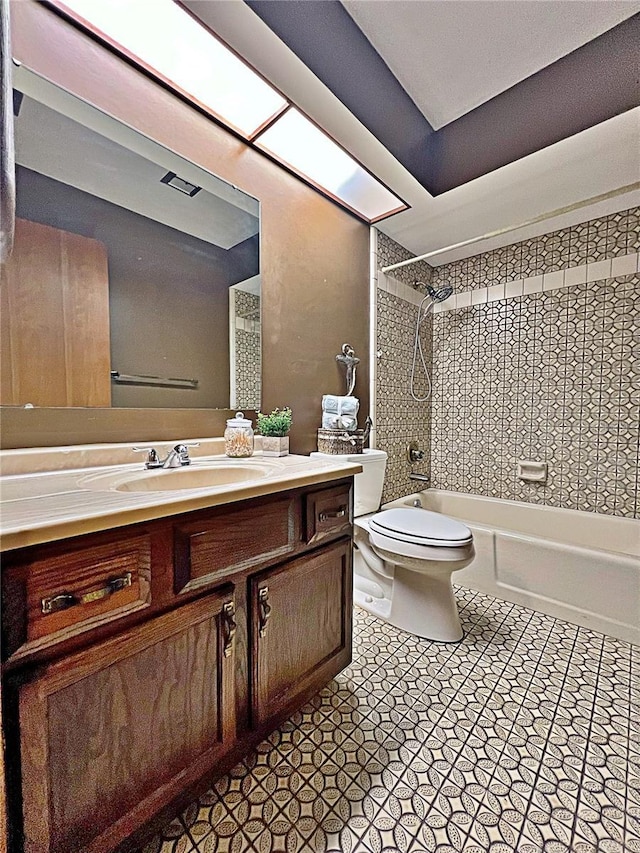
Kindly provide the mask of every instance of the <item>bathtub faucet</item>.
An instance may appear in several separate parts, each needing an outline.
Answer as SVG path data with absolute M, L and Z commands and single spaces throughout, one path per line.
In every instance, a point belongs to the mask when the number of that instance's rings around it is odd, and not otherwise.
M 430 484 L 430 476 L 423 474 L 411 472 L 409 475 L 409 479 L 423 483 Z
M 422 461 L 425 457 L 425 452 L 421 450 L 417 441 L 413 440 L 407 446 L 406 451 L 407 459 L 411 465 Z

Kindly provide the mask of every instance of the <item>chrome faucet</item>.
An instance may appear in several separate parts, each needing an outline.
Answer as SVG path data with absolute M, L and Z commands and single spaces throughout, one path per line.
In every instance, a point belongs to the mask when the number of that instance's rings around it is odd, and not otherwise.
M 144 466 L 146 470 L 158 469 L 177 468 L 191 464 L 191 459 L 189 455 L 189 448 L 198 447 L 200 442 L 194 443 L 180 443 L 176 445 L 168 453 L 164 460 L 161 460 L 156 450 L 152 447 L 133 447 L 133 452 L 145 452 L 147 456 Z
M 187 444 L 180 443 L 175 446 L 168 454 L 162 464 L 161 468 L 176 468 L 189 465 L 191 464 L 191 459 L 189 455 L 189 448 L 199 446 L 199 442 L 195 443 Z

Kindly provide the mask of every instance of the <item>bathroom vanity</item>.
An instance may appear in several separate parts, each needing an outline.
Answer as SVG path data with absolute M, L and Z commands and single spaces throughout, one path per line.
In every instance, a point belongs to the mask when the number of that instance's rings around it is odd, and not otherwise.
M 356 465 L 318 462 L 292 455 L 267 474 L 225 485 L 144 492 L 144 477 L 129 466 L 14 476 L 3 480 L 9 531 L 5 536 L 2 587 L 4 725 L 11 853 L 104 853 L 135 848 L 156 820 L 169 817 L 234 763 L 351 661 L 352 584 L 351 553 L 353 475 L 361 469 Z

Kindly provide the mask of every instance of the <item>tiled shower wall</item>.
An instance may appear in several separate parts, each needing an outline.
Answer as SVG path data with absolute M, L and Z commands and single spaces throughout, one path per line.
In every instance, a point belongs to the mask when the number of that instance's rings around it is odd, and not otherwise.
M 417 277 L 436 286 L 449 281 L 456 291 L 434 316 L 432 365 L 434 388 L 431 404 L 414 404 L 403 390 L 408 386 L 416 308 L 393 292 L 403 286 L 379 274 L 377 322 L 378 368 L 378 446 L 391 451 L 385 501 L 416 491 L 402 456 L 404 438 L 418 433 L 421 442 L 430 437 L 432 486 L 440 488 L 623 516 L 639 516 L 640 338 L 640 279 L 637 272 L 640 247 L 640 210 L 635 208 L 431 269 L 424 263 L 393 272 L 411 286 Z M 517 459 L 533 459 L 548 462 L 549 474 L 546 484 L 527 484 L 516 478 Z M 410 253 L 384 235 L 378 234 L 378 268 L 410 257 Z
M 638 484 L 640 401 L 640 279 L 637 273 L 640 246 L 639 209 L 633 209 L 439 267 L 434 272 L 434 283 L 448 281 L 455 286 L 455 301 L 434 316 L 431 465 L 434 487 L 622 516 L 639 515 Z M 548 462 L 548 481 L 544 484 L 526 483 L 516 478 L 516 463 L 520 458 Z
M 376 394 L 375 415 L 377 447 L 388 453 L 383 503 L 414 492 L 419 486 L 407 478 L 410 471 L 429 474 L 430 416 L 429 404 L 413 401 L 409 388 L 417 312 L 433 271 L 427 263 L 418 263 L 394 272 L 393 277 L 378 273 L 376 324 Z M 377 269 L 413 257 L 411 253 L 383 233 L 377 233 Z M 421 338 L 426 360 L 431 366 L 432 323 L 430 319 L 421 326 Z M 410 466 L 407 459 L 407 444 L 414 439 L 426 455 L 423 462 Z M 417 384 L 418 396 L 422 396 L 426 387 L 421 370 Z

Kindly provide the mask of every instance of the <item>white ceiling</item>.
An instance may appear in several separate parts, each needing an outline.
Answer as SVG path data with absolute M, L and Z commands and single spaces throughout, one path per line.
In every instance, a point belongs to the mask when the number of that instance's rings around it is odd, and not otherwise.
M 631 0 L 470 0 L 342 0 L 342 4 L 432 126 L 437 129 L 459 117 L 603 33 L 640 10 L 640 3 Z
M 640 107 L 434 198 L 387 150 L 242 0 L 184 0 L 185 5 L 377 176 L 411 205 L 411 209 L 380 222 L 378 228 L 415 253 L 421 254 L 507 227 L 512 227 L 555 210 L 640 181 Z M 481 242 L 466 250 L 438 255 L 432 263 L 438 264 L 586 220 L 592 217 L 640 204 L 640 189 L 602 204 L 587 206 L 574 212 L 489 241 Z M 456 1 L 438 0 L 439 5 L 455 10 Z M 414 0 L 416 6 L 431 6 L 430 0 Z M 553 3 L 551 8 L 566 6 L 564 2 Z M 381 0 L 370 0 L 375 7 Z
M 481 240 L 470 246 L 439 253 L 428 261 L 433 265 L 438 265 L 533 237 L 640 204 L 640 111 L 639 107 L 503 167 L 435 198 L 426 195 L 415 199 L 413 209 L 380 222 L 381 230 L 417 254 L 427 253 L 505 228 L 514 229 L 523 223 L 635 183 L 635 190 L 555 216 L 497 237 Z

